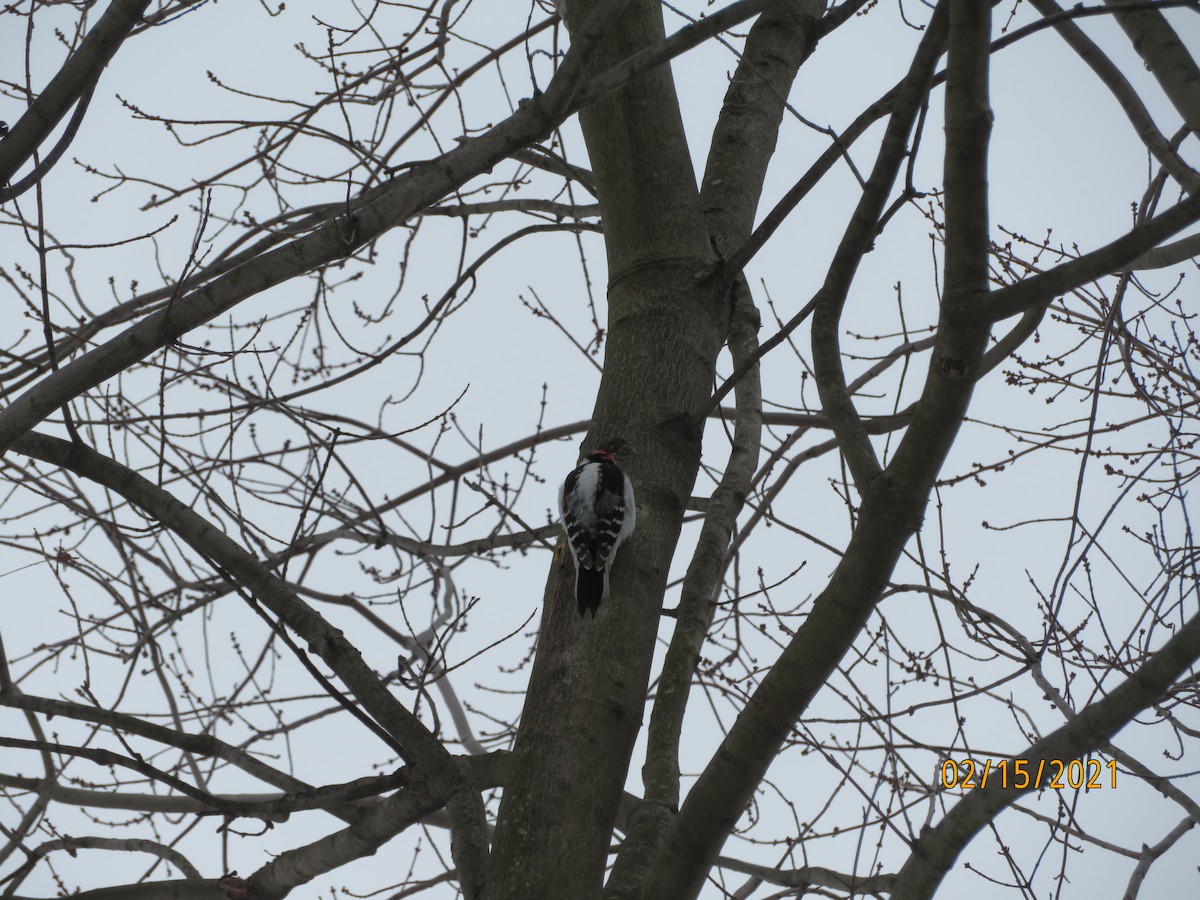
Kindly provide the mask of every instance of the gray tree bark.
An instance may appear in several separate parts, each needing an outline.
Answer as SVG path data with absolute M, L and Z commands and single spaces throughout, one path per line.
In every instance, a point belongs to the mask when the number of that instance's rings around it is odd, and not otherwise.
M 515 746 L 512 773 L 499 813 L 486 896 L 494 900 L 536 897 L 598 897 L 615 817 L 636 736 L 641 726 L 661 602 L 684 511 L 698 471 L 702 425 L 692 417 L 710 393 L 717 354 L 729 326 L 729 293 L 710 278 L 717 262 L 708 241 L 670 69 L 662 65 L 580 114 L 603 214 L 609 271 L 609 331 L 603 376 L 584 450 L 617 438 L 631 449 L 620 461 L 636 487 L 638 526 L 611 575 L 611 593 L 594 620 L 580 621 L 574 606 L 572 561 L 561 545 L 547 581 L 538 649 Z M 636 53 L 662 44 L 665 38 L 660 5 L 654 0 L 634 0 L 591 58 L 592 71 L 600 72 Z M 569 3 L 567 21 L 574 32 L 587 20 L 594 3 Z

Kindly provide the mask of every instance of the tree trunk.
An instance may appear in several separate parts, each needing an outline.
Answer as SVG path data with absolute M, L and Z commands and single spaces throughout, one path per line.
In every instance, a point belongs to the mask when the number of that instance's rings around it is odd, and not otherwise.
M 580 113 L 603 214 L 609 271 L 609 329 L 603 376 L 585 449 L 618 437 L 631 449 L 620 462 L 636 486 L 638 528 L 621 552 L 611 578 L 611 593 L 594 620 L 580 620 L 574 605 L 572 561 L 561 545 L 548 579 L 538 649 L 515 746 L 512 773 L 499 813 L 486 895 L 491 900 L 561 897 L 577 900 L 599 896 L 609 842 L 635 739 L 641 726 L 662 597 L 683 514 L 698 470 L 702 429 L 691 417 L 710 393 L 716 357 L 728 328 L 728 294 L 706 279 L 716 267 L 701 218 L 699 197 L 669 66 L 659 66 L 618 93 Z M 634 0 L 592 57 L 589 70 L 596 73 L 665 38 L 660 6 L 652 0 Z M 567 10 L 569 26 L 579 28 L 593 4 L 577 0 Z

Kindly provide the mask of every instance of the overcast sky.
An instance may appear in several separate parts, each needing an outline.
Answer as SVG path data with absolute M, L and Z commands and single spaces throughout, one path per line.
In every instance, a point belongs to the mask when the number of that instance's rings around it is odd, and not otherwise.
M 131 279 L 145 288 L 179 272 L 198 218 L 188 203 L 140 211 L 155 189 L 131 184 L 90 203 L 105 183 L 70 160 L 178 185 L 209 174 L 247 150 L 245 137 L 190 150 L 178 146 L 161 124 L 138 121 L 116 96 L 149 113 L 198 120 L 268 117 L 262 104 L 218 88 L 207 76 L 263 94 L 302 97 L 329 87 L 293 46 L 324 47 L 326 29 L 313 16 L 347 14 L 338 5 L 295 0 L 273 18 L 257 3 L 224 0 L 128 41 L 106 72 L 77 141 L 45 183 L 48 229 L 63 244 L 100 244 L 149 232 L 180 216 L 159 238 L 111 250 L 77 250 L 74 277 L 93 312 L 128 298 Z M 598 369 L 549 322 L 533 317 L 518 297 L 536 294 L 574 334 L 590 337 L 590 310 L 574 237 L 563 234 L 521 244 L 490 263 L 469 303 L 447 321 L 426 361 L 418 390 L 386 413 L 390 431 L 423 422 L 452 404 L 463 434 L 491 449 L 534 430 L 546 384 L 544 428 L 588 418 L 599 381 Z M 1147 154 L 1108 93 L 1049 30 L 1002 51 L 993 60 L 992 218 L 998 229 L 1095 247 L 1122 233 L 1148 180 Z M 1035 585 L 1047 590 L 1063 556 L 1067 530 L 1061 521 L 1005 531 L 983 528 L 1068 514 L 1079 463 L 1073 455 L 1040 455 L 1008 472 L 948 489 L 942 533 L 960 583 L 979 565 L 971 599 L 1033 635 L 1042 632 Z M 801 70 L 790 100 L 796 111 L 818 126 L 842 128 L 903 75 L 920 34 L 904 25 L 895 0 L 889 0 L 828 37 Z M 896 285 L 901 287 L 909 333 L 919 337 L 937 312 L 934 279 L 941 257 L 917 208 L 904 211 L 867 257 L 852 289 L 845 329 L 865 335 L 900 335 Z M 856 197 L 854 176 L 842 165 L 783 228 L 747 271 L 769 335 L 776 329 L 768 298 L 785 319 L 802 306 L 818 286 Z M 450 658 L 465 659 L 538 613 L 549 554 L 536 549 L 494 567 L 470 564 L 455 573 L 459 591 L 482 599 L 470 631 L 456 639 Z M 44 565 L 3 577 L 0 611 L 10 657 L 67 634 L 68 619 L 46 613 L 65 604 L 52 573 Z M 673 64 L 694 159 L 701 166 L 733 59 L 728 49 L 710 43 Z M 753 541 L 740 564 L 744 576 L 760 567 L 768 584 L 806 562 L 786 594 L 794 604 L 822 588 L 836 558 L 812 542 L 777 528 Z M 421 293 L 441 294 L 464 246 L 457 219 L 428 222 L 389 333 L 400 334 L 419 317 Z M 783 498 L 798 525 L 840 547 L 848 524 L 835 459 L 807 467 Z M 1087 800 L 1090 826 L 1106 839 L 1125 842 L 1145 817 L 1165 817 L 1151 833 L 1165 832 L 1179 815 L 1132 778 Z M 385 398 L 408 395 L 418 371 L 413 358 L 393 358 L 370 378 L 318 396 L 312 405 L 375 422 Z M 285 751 L 313 783 L 362 775 L 379 755 L 357 737 L 325 733 L 321 741 L 294 741 Z M 1084 415 L 1007 386 L 997 370 L 977 390 L 973 417 L 1017 420 L 1030 431 Z M 786 119 L 759 215 L 782 195 L 829 141 L 795 116 Z M 532 90 L 520 56 L 505 61 L 506 94 L 493 78 L 470 83 L 463 102 L 472 127 L 496 122 Z M 1169 136 L 1180 122 L 1113 23 L 1100 16 L 1083 25 L 1112 54 Z M 1200 835 L 1190 834 L 1154 867 L 1142 897 L 1195 896 Z M 838 777 L 823 758 L 791 755 L 769 775 L 794 801 L 817 807 Z M 520 700 L 477 691 L 523 655 L 528 644 L 516 641 L 465 664 L 452 678 L 467 699 L 517 710 Z M 1002 878 L 994 840 L 982 833 L 942 887 L 940 897 L 1009 898 L 1013 893 L 963 871 L 964 861 Z M 229 865 L 247 875 L 264 857 L 334 828 L 333 819 L 299 816 L 242 850 L 234 842 Z M 581 436 L 537 450 L 546 483 L 525 491 L 519 513 L 532 525 L 544 524 L 556 499 L 550 473 L 566 473 L 573 464 Z M 380 241 L 381 263 L 336 298 L 378 311 L 395 284 L 401 236 Z M 529 7 L 490 0 L 464 18 L 463 31 L 486 44 L 504 40 L 524 27 Z M 811 383 L 801 397 L 802 364 L 784 345 L 764 365 L 767 399 L 800 407 L 817 403 Z M 1096 853 L 1097 865 L 1078 868 L 1063 897 L 1108 897 L 1123 889 L 1133 861 Z M 328 897 L 331 883 L 365 889 L 397 879 L 387 850 L 305 890 Z M 966 428 L 946 467 L 947 475 L 998 457 L 998 432 L 980 423 Z M 935 90 L 914 181 L 925 190 L 940 186 L 941 89 Z M 695 775 L 721 737 L 697 693 L 682 768 Z M 932 628 L 927 600 L 903 594 L 883 601 L 895 628 L 919 641 Z M 0 17 L 0 79 L 24 82 L 24 34 L 12 16 Z M 32 56 L 34 85 L 43 85 L 63 58 L 46 14 L 40 12 Z M 71 886 L 94 887 L 111 882 L 105 854 L 54 861 Z M 298 280 L 252 298 L 238 312 L 238 320 L 302 301 L 312 284 Z M 805 718 L 814 734 L 824 737 L 853 710 L 835 691 L 824 691 Z M 378 459 L 376 496 L 398 493 L 424 477 L 380 449 Z M 824 841 L 808 862 L 853 871 L 863 851 L 855 837 Z M 1106 619 L 1119 635 L 1139 612 L 1136 592 L 1101 571 L 1113 595 Z M 1010 810 L 996 826 L 1018 853 L 1040 845 L 1044 835 Z M 1083 497 L 1081 518 L 1096 526 L 1122 485 L 1099 478 Z M 32 265 L 33 256 L 8 218 L 0 222 L 0 265 Z M 1026 679 L 1010 688 L 1046 732 L 1061 722 Z M 1169 773 L 1195 767 L 1162 757 L 1170 747 L 1139 734 L 1125 747 Z M 30 691 L 68 694 L 77 682 L 67 661 L 32 678 Z M 602 316 L 605 276 L 601 237 L 584 234 L 594 295 Z M 356 562 L 325 556 L 316 582 L 333 591 L 357 573 Z M 998 721 L 980 756 L 1019 750 L 1013 721 Z M 258 625 L 228 597 L 213 628 L 215 635 Z M 881 128 L 878 124 L 850 153 L 860 171 L 870 170 Z M 771 865 L 780 849 L 750 846 L 734 839 L 724 852 Z M 1200 55 L 1200 17 L 1170 13 L 1180 33 Z M 43 865 L 21 888 L 23 895 L 51 896 L 56 885 Z M 714 423 L 706 443 L 706 463 L 720 465 L 729 446 Z M 853 822 L 863 799 L 844 791 L 830 820 Z M 25 567 L 30 556 L 0 545 L 0 574 Z M 442 456 L 454 463 L 471 456 L 466 440 L 450 434 Z M 234 212 L 238 192 L 219 188 L 212 199 L 215 215 Z M 338 202 L 345 188 L 323 185 L 307 190 L 308 202 Z M 472 256 L 508 232 L 499 224 L 467 243 Z M 366 650 L 382 670 L 394 651 L 372 636 Z M 333 168 L 328 143 L 311 144 L 311 166 Z M 447 62 L 463 66 L 479 57 L 479 48 L 452 47 Z M 30 326 L 10 294 L 8 335 Z M 696 528 L 686 530 L 672 577 L 682 575 Z M 900 336 L 852 347 L 880 356 L 903 340 Z M 0 733 L 26 734 L 21 718 L 0 711 Z M 220 874 L 221 862 L 200 852 L 192 858 L 207 877 Z M 572 160 L 587 165 L 574 124 L 566 129 Z M 871 415 L 892 412 L 893 395 L 861 403 Z M 1176 270 L 1143 277 L 1156 290 L 1175 284 Z M 353 629 L 358 622 L 338 609 L 321 608 L 340 628 Z M 22 107 L 0 97 L 0 118 L 15 123 Z M 439 118 L 439 136 L 454 137 L 456 110 Z M 902 401 L 915 398 L 923 362 L 914 367 Z M 10 764 L 0 750 L 0 770 L 34 772 L 37 763 Z M 640 795 L 640 757 L 635 755 L 628 788 Z M 1151 582 L 1148 562 L 1131 570 L 1135 585 Z M 909 20 L 926 21 L 924 5 L 904 2 Z M 1053 818 L 1055 801 L 1022 800 Z M 78 833 L 102 833 L 102 825 L 79 820 Z M 526 189 L 526 196 L 547 196 L 545 179 Z M 915 567 L 903 563 L 895 581 L 911 580 Z M 1022 4 L 1010 27 L 1033 20 Z M 1007 5 L 995 13 L 997 31 L 1010 17 Z M 428 140 L 406 158 L 437 152 Z M 768 795 L 765 814 L 787 815 Z M 1054 333 L 1038 351 L 1074 336 Z M 1135 447 L 1155 438 L 1149 432 L 1129 439 Z M 524 675 L 513 675 L 502 686 L 520 688 Z M 863 684 L 885 673 L 858 671 Z M 412 439 L 424 445 L 433 439 L 429 429 Z M 683 21 L 667 11 L 669 33 Z M 850 378 L 872 362 L 850 363 Z M 696 494 L 712 491 L 703 474 Z M 198 836 L 184 846 L 212 847 Z M 990 731 L 976 720 L 973 738 Z M 1196 160 L 1195 138 L 1183 147 Z M 980 663 L 981 684 L 993 667 Z

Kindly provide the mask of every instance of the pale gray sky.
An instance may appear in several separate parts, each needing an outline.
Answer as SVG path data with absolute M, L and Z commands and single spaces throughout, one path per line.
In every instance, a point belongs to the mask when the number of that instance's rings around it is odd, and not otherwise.
M 348 13 L 328 3 L 294 2 L 272 19 L 259 4 L 225 0 L 129 41 L 106 72 L 79 138 L 45 184 L 48 228 L 63 243 L 106 243 L 160 227 L 177 213 L 180 221 L 157 237 L 118 250 L 77 250 L 73 278 L 93 312 L 111 306 L 110 276 L 124 301 L 130 280 L 157 286 L 159 265 L 174 278 L 190 245 L 197 215 L 182 204 L 139 213 L 154 188 L 128 185 L 91 203 L 103 183 L 69 160 L 179 185 L 247 152 L 246 136 L 193 151 L 180 148 L 160 124 L 136 121 L 115 95 L 150 113 L 197 120 L 267 118 L 270 107 L 217 88 L 206 75 L 261 94 L 306 97 L 329 86 L 292 46 L 324 47 L 326 30 L 313 17 Z M 545 428 L 588 417 L 600 375 L 548 321 L 535 319 L 517 298 L 533 290 L 574 334 L 589 337 L 590 317 L 574 238 L 564 234 L 528 240 L 488 263 L 474 296 L 439 332 L 416 393 L 389 411 L 389 430 L 425 422 L 467 389 L 454 411 L 464 434 L 491 449 L 532 431 L 546 385 Z M 1147 155 L 1107 92 L 1048 30 L 995 55 L 992 222 L 1024 234 L 1093 248 L 1122 233 L 1147 181 Z M 1069 514 L 1079 460 L 1054 452 L 946 490 L 943 535 L 959 585 L 979 566 L 969 597 L 1033 636 L 1042 634 L 1035 584 L 1048 591 L 1064 553 L 1067 530 L 1061 520 L 1002 532 L 981 527 Z M 832 34 L 802 68 L 790 101 L 811 122 L 840 130 L 903 74 L 919 34 L 902 24 L 896 3 L 889 1 Z M 763 338 L 775 331 L 767 294 L 786 319 L 817 289 L 857 193 L 849 168 L 840 165 L 754 261 L 748 273 L 764 316 Z M 926 220 L 911 208 L 901 213 L 867 257 L 851 291 L 845 328 L 866 335 L 900 333 L 895 284 L 902 287 L 907 328 L 917 336 L 936 312 L 933 277 L 939 257 Z M 454 572 L 458 591 L 482 598 L 470 629 L 449 648 L 451 661 L 465 659 L 537 613 L 549 554 L 536 548 L 497 567 L 470 564 Z M 66 602 L 47 567 L 5 576 L 0 593 L 6 647 L 11 658 L 69 633 L 69 620 L 52 612 Z M 790 605 L 818 592 L 836 560 L 827 550 L 778 527 L 757 535 L 740 562 L 743 579 L 776 582 L 806 559 L 806 568 L 772 599 Z M 420 295 L 439 296 L 457 265 L 463 237 L 458 219 L 426 222 L 405 290 L 384 330 L 398 336 L 421 318 Z M 673 63 L 693 155 L 700 166 L 734 57 L 710 43 Z M 1160 838 L 1181 814 L 1147 788 L 1127 779 L 1080 799 L 1094 836 L 1126 844 L 1151 819 Z M 364 775 L 382 754 L 344 724 L 272 749 L 294 759 L 297 772 L 316 784 Z M 841 477 L 834 459 L 804 467 L 780 499 L 793 523 L 837 547 L 845 541 L 848 516 L 832 482 Z M 1011 388 L 997 370 L 977 389 L 973 417 L 1016 421 L 1030 432 L 1087 413 Z M 384 399 L 407 394 L 417 369 L 412 358 L 393 358 L 369 377 L 317 396 L 312 404 L 373 422 Z M 840 778 L 821 755 L 790 752 L 769 772 L 772 785 L 813 816 Z M 451 677 L 464 700 L 515 712 L 521 698 L 483 692 L 478 685 L 520 689 L 524 674 L 497 680 L 496 668 L 519 660 L 528 643 L 517 641 L 468 662 Z M 228 865 L 247 875 L 268 857 L 338 827 L 330 817 L 299 815 L 262 837 L 232 840 Z M 785 122 L 760 214 L 791 186 L 829 140 L 794 118 Z M 1180 122 L 1115 25 L 1099 16 L 1082 25 L 1119 62 L 1168 136 Z M 366 891 L 400 879 L 413 839 L 404 835 L 379 854 L 309 886 L 303 896 L 330 896 L 330 884 Z M 989 900 L 1014 894 L 964 870 L 967 863 L 1004 882 L 1010 875 L 986 832 L 963 855 L 939 896 Z M 402 238 L 395 233 L 379 243 L 381 262 L 334 298 L 378 313 L 394 288 Z M 539 470 L 549 482 L 526 489 L 518 511 L 529 524 L 543 524 L 579 438 L 538 448 Z M 966 707 L 978 757 L 1017 752 L 1029 723 L 1001 715 L 993 703 Z M 1153 868 L 1142 897 L 1193 896 L 1199 835 L 1192 833 Z M 1063 897 L 1110 897 L 1123 890 L 1134 861 L 1096 852 L 1094 865 L 1076 866 Z M 813 736 L 854 739 L 853 710 L 836 678 L 805 717 Z M 847 871 L 869 869 L 876 832 L 821 839 L 807 862 Z M 883 601 L 896 635 L 925 648 L 935 627 L 927 598 L 907 593 Z M 686 733 L 684 774 L 696 774 L 721 738 L 705 698 L 697 691 Z M 1011 442 L 985 425 L 969 425 L 946 466 L 947 476 L 997 458 Z M 528 6 L 492 3 L 467 15 L 463 29 L 483 42 L 504 39 L 524 26 Z M 421 470 L 397 468 L 396 454 L 375 445 L 353 453 L 374 476 L 374 496 L 393 495 L 422 479 Z M 768 357 L 764 369 L 767 399 L 800 407 L 801 364 L 785 345 Z M 494 78 L 482 78 L 462 94 L 466 118 L 473 128 L 498 121 L 510 108 Z M 918 189 L 940 185 L 941 89 L 934 92 L 915 178 Z M 105 854 L 82 852 L 76 861 L 57 854 L 55 867 L 70 886 L 97 887 L 119 876 Z M 1106 623 L 1118 635 L 1140 614 L 1136 591 L 1098 570 Z M 239 321 L 307 302 L 313 283 L 298 280 L 255 297 L 238 310 Z M 1122 736 L 1118 743 L 1166 773 L 1194 768 L 1189 760 L 1163 759 L 1175 749 L 1156 733 Z M 1022 861 L 1033 859 L 1047 832 L 1011 810 L 995 826 Z M 0 17 L 0 79 L 22 81 L 24 36 L 11 17 Z M 203 823 L 180 845 L 206 877 L 221 874 L 213 821 Z M 1043 734 L 1062 723 L 1027 676 L 1001 688 L 1030 711 Z M 219 646 L 232 631 L 260 627 L 236 598 L 225 598 L 209 625 L 208 641 Z M 1091 480 L 1080 507 L 1083 523 L 1094 529 L 1122 486 L 1116 479 Z M 32 53 L 35 86 L 54 72 L 63 54 L 42 14 Z M 324 556 L 315 582 L 337 592 L 361 580 L 357 558 Z M 81 678 L 79 659 L 33 677 L 30 690 L 69 694 Z M 935 707 L 910 718 L 924 739 L 950 741 L 955 731 L 950 709 Z M 32 265 L 33 255 L 7 217 L 0 222 L 0 265 Z M 1152 570 L 1131 536 L 1110 535 L 1136 582 L 1150 583 Z M 863 797 L 843 790 L 817 827 L 860 821 Z M 600 236 L 584 234 L 593 289 L 603 316 L 604 260 Z M 782 850 L 732 838 L 724 852 L 764 864 L 777 863 Z M 518 55 L 503 64 L 511 100 L 530 94 L 527 71 Z M 297 159 L 319 170 L 340 166 L 326 142 L 308 144 Z M 850 151 L 860 171 L 870 170 L 881 128 L 879 124 Z M 369 634 L 362 649 L 379 669 L 394 667 L 395 649 Z M 1178 32 L 1200 53 L 1200 19 L 1192 12 L 1172 12 Z M 853 680 L 883 697 L 888 673 L 859 664 Z M 20 888 L 23 895 L 51 896 L 56 886 L 44 865 Z M 945 695 L 937 686 L 906 685 L 896 701 L 902 706 Z M 706 463 L 720 465 L 728 446 L 714 424 L 706 442 Z M 468 259 L 508 232 L 499 223 L 466 243 Z M 787 833 L 790 813 L 769 789 L 762 808 Z M 887 872 L 903 861 L 903 849 L 891 833 L 878 860 Z M 161 697 L 145 677 L 130 685 L 130 697 L 161 707 Z M 1047 327 L 1038 352 L 1076 339 L 1071 329 Z M 25 566 L 30 557 L 0 545 L 0 574 Z M 441 456 L 455 463 L 471 456 L 464 441 L 450 433 Z M 232 213 L 238 193 L 225 187 L 214 192 L 213 214 Z M 929 555 L 938 553 L 939 523 L 932 504 L 923 541 Z M 307 202 L 337 202 L 345 192 L 324 184 L 307 190 Z M 982 660 L 975 674 L 979 684 L 1012 667 L 1003 660 Z M 78 834 L 105 832 L 104 825 L 56 811 Z M 1184 268 L 1143 276 L 1153 289 L 1168 289 Z M 27 734 L 21 718 L 0 710 L 0 733 Z M 457 109 L 439 112 L 439 136 L 457 135 Z M 30 326 L 9 292 L 9 334 Z M 880 356 L 903 338 L 846 346 Z M 695 527 L 686 530 L 672 577 L 685 568 Z M 575 126 L 565 129 L 574 161 L 587 164 Z M 349 633 L 359 622 L 340 609 L 321 609 Z M 1111 437 L 1137 448 L 1157 438 L 1149 431 Z M 466 65 L 480 49 L 453 47 L 448 65 Z M 1047 796 L 1021 801 L 1054 818 L 1056 801 Z M 923 359 L 907 375 L 905 402 L 919 389 Z M 1130 509 L 1126 520 L 1135 532 L 1151 526 L 1146 512 Z M 891 412 L 892 394 L 861 405 L 869 413 Z M 0 99 L 0 119 L 16 122 L 20 107 Z M 635 754 L 628 789 L 640 794 L 640 758 Z M 917 567 L 903 562 L 894 581 L 916 581 Z M 923 4 L 904 3 L 910 21 L 928 19 Z M 1070 600 L 1063 618 L 1082 623 L 1085 613 Z M 774 659 L 771 643 L 755 646 L 762 666 Z M 1011 27 L 1031 21 L 1031 11 L 1021 4 Z M 154 395 L 155 383 L 128 388 L 141 398 Z M 928 807 L 920 803 L 909 813 L 919 829 Z M 273 531 L 286 537 L 294 523 L 282 516 Z M 329 129 L 343 127 L 332 112 L 317 121 Z M 521 195 L 546 196 L 544 178 Z M 426 140 L 404 158 L 437 151 Z M 0 750 L 0 770 L 12 771 L 10 751 Z M 257 195 L 250 205 L 261 216 L 271 207 Z M 1194 309 L 1195 297 L 1186 281 L 1181 300 Z M 1050 878 L 1041 879 L 1036 896 L 1055 890 Z M 436 425 L 411 439 L 427 445 Z M 942 606 L 942 622 L 954 628 L 954 613 Z M 1008 6 L 996 11 L 997 29 L 1008 18 Z M 257 347 L 281 338 L 267 329 Z M 794 337 L 807 355 L 807 331 Z M 851 378 L 871 362 L 849 364 Z M 668 32 L 682 23 L 668 10 Z M 31 756 L 14 768 L 38 769 Z M 1183 150 L 1196 162 L 1195 138 Z M 702 473 L 697 494 L 712 490 Z M 454 538 L 476 537 L 468 524 Z M 810 383 L 803 400 L 817 403 Z M 204 337 L 220 337 L 219 321 Z

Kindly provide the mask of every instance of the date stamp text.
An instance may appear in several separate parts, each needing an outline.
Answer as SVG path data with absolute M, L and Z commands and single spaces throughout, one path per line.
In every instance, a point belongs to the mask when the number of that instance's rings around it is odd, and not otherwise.
M 990 784 L 1005 789 L 1023 790 L 1035 787 L 1047 788 L 1055 790 L 1117 788 L 1117 766 L 1114 760 L 1103 763 L 1098 759 L 1072 760 L 1049 759 L 1035 760 L 1022 759 L 978 760 L 964 758 L 959 760 L 945 759 L 940 768 L 941 786 L 946 790 L 985 788 Z

